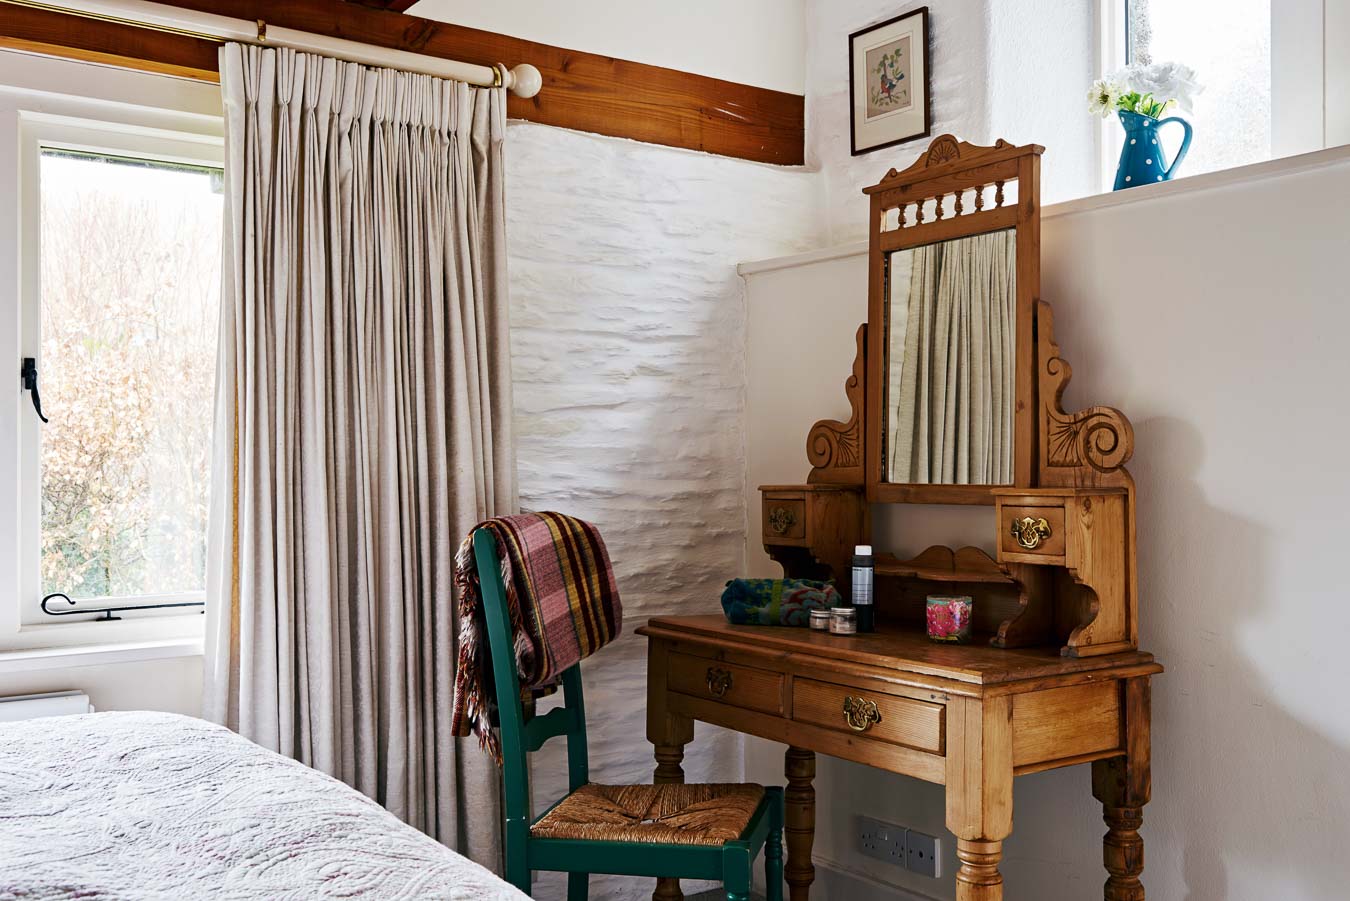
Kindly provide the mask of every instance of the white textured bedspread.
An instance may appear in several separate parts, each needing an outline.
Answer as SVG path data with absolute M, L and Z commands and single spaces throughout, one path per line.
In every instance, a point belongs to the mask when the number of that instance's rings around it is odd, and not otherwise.
M 493 874 L 405 824 L 366 797 L 334 779 L 260 747 L 222 727 L 189 717 L 141 712 L 58 717 L 0 725 L 0 899 L 273 899 L 522 899 L 526 897 Z

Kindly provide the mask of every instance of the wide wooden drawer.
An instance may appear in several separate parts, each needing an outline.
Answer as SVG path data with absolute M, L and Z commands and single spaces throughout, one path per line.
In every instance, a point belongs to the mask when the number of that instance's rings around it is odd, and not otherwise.
M 711 700 L 747 709 L 783 715 L 783 674 L 680 653 L 671 652 L 668 659 L 667 687 L 672 691 L 694 697 Z
M 935 754 L 943 754 L 945 747 L 945 706 L 938 704 L 829 683 L 798 678 L 793 681 L 793 720 L 857 734 Z
M 1066 538 L 1065 513 L 1063 506 L 1039 506 L 1007 505 L 999 504 L 1000 559 L 1005 555 L 1033 555 L 1045 557 L 1063 558 L 1066 553 Z

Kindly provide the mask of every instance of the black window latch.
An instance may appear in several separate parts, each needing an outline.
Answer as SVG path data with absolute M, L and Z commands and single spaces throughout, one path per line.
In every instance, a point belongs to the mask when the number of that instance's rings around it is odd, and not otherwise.
M 38 384 L 38 376 L 35 358 L 28 357 L 22 360 L 21 374 L 23 389 L 30 392 L 35 410 L 40 420 L 44 423 L 49 423 L 48 418 L 43 414 Z

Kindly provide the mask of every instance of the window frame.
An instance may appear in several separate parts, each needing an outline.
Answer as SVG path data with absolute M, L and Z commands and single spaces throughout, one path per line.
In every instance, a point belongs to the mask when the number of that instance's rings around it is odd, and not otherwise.
M 82 150 L 217 167 L 224 165 L 223 124 L 217 87 L 170 77 L 0 51 L 0 192 L 19 199 L 0 211 L 0 274 L 13 290 L 0 292 L 0 359 L 36 358 L 41 372 L 40 299 L 41 148 L 46 147 Z M 0 651 L 128 643 L 152 640 L 201 638 L 204 618 L 196 607 L 121 614 L 122 620 L 96 621 L 91 617 L 52 618 L 41 613 L 40 538 L 40 477 L 41 429 L 26 391 L 0 392 L 0 516 Z M 203 591 L 137 598 L 133 601 L 202 599 Z
M 1271 9 L 1271 161 L 1350 143 L 1350 110 L 1325 102 L 1350 88 L 1350 63 L 1341 61 L 1341 54 L 1329 53 L 1327 46 L 1350 35 L 1350 0 L 1272 0 Z M 1125 0 L 1098 0 L 1095 9 L 1095 78 L 1124 66 L 1127 58 L 1128 25 Z M 1098 192 L 1111 192 L 1119 149 L 1119 135 L 1114 118 L 1106 118 L 1097 132 Z M 1266 159 L 1246 166 L 1270 162 Z M 1179 178 L 1189 177 L 1183 170 Z

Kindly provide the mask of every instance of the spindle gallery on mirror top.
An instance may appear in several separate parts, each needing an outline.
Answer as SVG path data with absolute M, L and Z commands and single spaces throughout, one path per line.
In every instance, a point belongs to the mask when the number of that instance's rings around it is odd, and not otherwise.
M 876 555 L 876 632 L 849 637 L 795 628 L 732 626 L 719 616 L 659 616 L 639 631 L 649 639 L 648 736 L 655 747 L 657 781 L 681 781 L 683 751 L 698 720 L 786 743 L 788 879 L 793 901 L 807 899 L 812 880 L 815 751 L 946 786 L 946 826 L 957 838 L 959 901 L 1002 899 L 1001 844 L 1011 832 L 1014 776 L 1090 762 L 1092 792 L 1105 808 L 1106 901 L 1143 900 L 1141 814 L 1150 794 L 1150 678 L 1163 668 L 1138 648 L 1134 485 L 1124 466 L 1134 450 L 1130 421 L 1110 406 L 1065 412 L 1061 400 L 1072 371 L 1054 341 L 1051 308 L 1039 295 L 1039 145 L 977 147 L 944 134 L 913 165 L 870 187 L 869 315 L 857 335 L 857 357 L 844 388 L 852 411 L 848 421 L 818 421 L 807 437 L 808 482 L 762 486 L 762 544 L 789 577 L 836 579 L 846 597 L 853 545 L 870 541 L 873 504 L 991 504 L 995 557 L 975 548 L 930 547 L 913 559 Z M 926 640 L 923 607 L 929 594 L 965 594 L 975 598 L 975 642 L 954 647 Z M 677 885 L 660 885 L 657 897 L 678 897 Z

